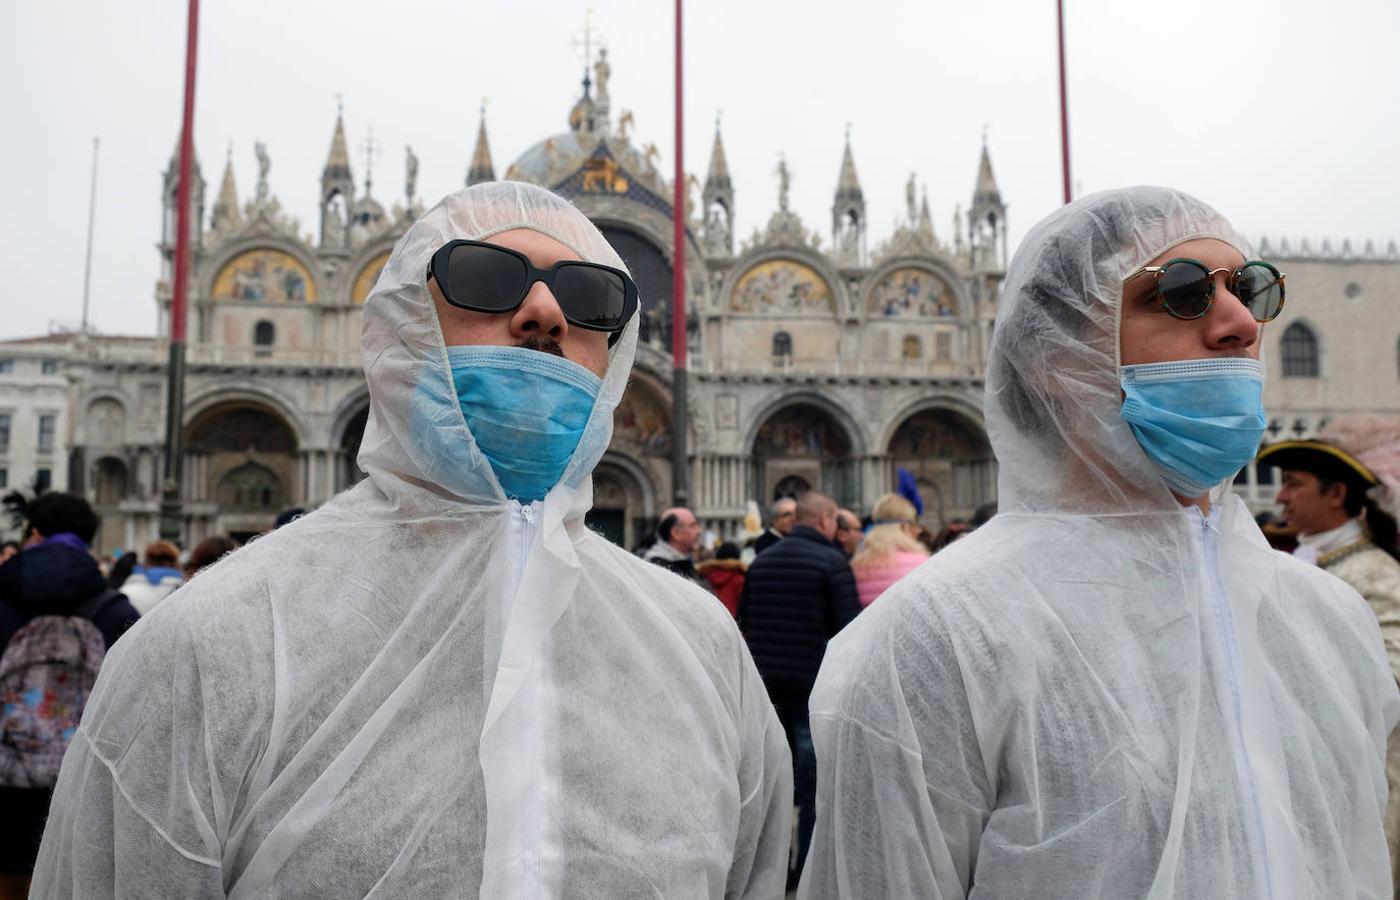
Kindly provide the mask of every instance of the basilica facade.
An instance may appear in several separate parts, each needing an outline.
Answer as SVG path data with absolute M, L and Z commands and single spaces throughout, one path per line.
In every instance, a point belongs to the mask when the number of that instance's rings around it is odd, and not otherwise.
M 971 204 L 952 234 L 936 236 L 926 202 L 910 183 L 902 222 L 888 238 L 870 247 L 867 209 L 849 140 L 834 167 L 830 237 L 808 227 L 789 207 L 786 167 L 781 164 L 778 190 L 766 226 L 742 240 L 733 227 L 736 199 L 718 128 L 705 180 L 690 178 L 685 252 L 690 363 L 688 421 L 675 423 L 671 407 L 672 187 L 657 170 L 655 149 L 634 139 L 631 114 L 611 112 L 606 51 L 600 53 L 563 130 L 523 151 L 498 177 L 540 184 L 570 199 L 603 231 L 635 275 L 642 299 L 642 333 L 631 383 L 616 412 L 613 442 L 596 471 L 592 526 L 622 544 L 642 542 L 673 495 L 672 429 L 686 427 L 691 506 L 708 529 L 734 534 L 751 499 L 765 506 L 776 496 L 816 487 L 861 510 L 894 485 L 898 467 L 909 468 L 920 484 L 930 525 L 968 514 L 995 494 L 995 468 L 980 412 L 983 365 L 1007 254 L 1005 212 L 985 147 L 979 165 L 970 160 Z M 243 537 L 264 530 L 282 508 L 316 505 L 363 477 L 354 462 L 369 408 L 358 348 L 362 308 L 394 244 L 422 210 L 415 194 L 416 160 L 409 159 L 404 199 L 387 208 L 353 177 L 342 121 L 337 117 L 322 175 L 318 235 L 303 235 L 268 189 L 269 152 L 258 145 L 259 176 L 252 198 L 241 199 L 229 164 L 210 207 L 198 167 L 192 196 L 192 264 L 183 482 L 187 542 L 218 532 Z M 75 412 L 67 487 L 93 495 L 105 517 L 101 548 L 138 546 L 156 534 L 162 462 L 165 342 L 159 337 L 144 341 L 78 338 L 71 353 Z M 166 177 L 158 302 L 162 336 L 168 332 L 176 216 L 177 168 L 173 159 Z M 498 178 L 483 119 L 464 179 L 469 184 Z
M 611 110 L 607 54 L 601 51 L 561 131 L 524 150 L 498 176 L 542 185 L 568 198 L 596 223 L 624 259 L 641 289 L 641 336 L 631 383 L 616 412 L 612 444 L 596 471 L 592 527 L 630 547 L 648 538 L 660 511 L 672 503 L 674 428 L 685 427 L 691 506 L 705 526 L 723 536 L 738 531 L 747 504 L 818 487 L 860 512 L 895 484 L 900 467 L 913 473 L 925 501 L 924 521 L 934 528 L 995 498 L 995 466 L 981 410 L 985 359 L 1007 259 L 1006 214 L 987 149 L 968 165 L 972 193 L 949 233 L 939 235 L 911 179 L 896 230 L 874 241 L 852 147 L 833 148 L 831 222 L 818 233 L 789 208 L 786 166 L 774 196 L 742 199 L 771 209 L 765 226 L 743 239 L 734 232 L 735 192 L 718 127 L 704 180 L 691 176 L 685 217 L 689 410 L 684 422 L 675 421 L 671 403 L 672 187 L 656 168 L 656 149 L 635 139 L 631 114 Z M 219 532 L 245 538 L 269 527 L 279 510 L 315 506 L 364 477 L 354 462 L 370 404 L 358 350 L 362 308 L 396 241 L 421 212 L 411 151 L 403 199 L 386 207 L 352 173 L 343 124 L 337 116 L 323 173 L 317 234 L 304 234 L 268 189 L 269 150 L 258 145 L 259 175 L 251 198 L 240 197 L 230 163 L 210 204 L 196 163 L 192 196 L 190 327 L 182 467 L 186 542 Z M 139 547 L 157 534 L 162 465 L 166 356 L 176 222 L 177 166 L 173 159 L 165 177 L 157 302 L 161 335 L 153 338 L 65 337 L 8 343 L 0 352 L 0 414 L 7 409 L 4 360 L 12 357 L 59 394 L 33 417 L 54 417 L 35 464 L 50 467 L 49 486 L 86 493 L 104 516 L 98 549 Z M 1394 249 L 1276 245 L 1261 248 L 1289 274 L 1286 319 L 1265 331 L 1271 440 L 1310 434 L 1334 414 L 1361 409 L 1400 414 L 1400 258 Z M 464 173 L 467 185 L 497 178 L 484 119 Z M 1271 474 L 1249 467 L 1238 487 L 1257 509 L 1272 500 Z

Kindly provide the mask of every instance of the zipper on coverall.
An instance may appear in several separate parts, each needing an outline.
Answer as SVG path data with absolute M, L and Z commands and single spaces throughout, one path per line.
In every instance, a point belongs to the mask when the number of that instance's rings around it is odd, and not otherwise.
M 1238 784 L 1241 794 L 1243 824 L 1250 850 L 1255 882 L 1261 897 L 1273 897 L 1273 892 L 1263 820 L 1244 734 L 1239 670 L 1240 664 L 1238 645 L 1228 597 L 1219 572 L 1219 533 L 1209 515 L 1204 515 L 1197 509 L 1196 514 L 1200 519 L 1199 537 L 1204 560 L 1207 588 L 1212 607 L 1223 664 L 1223 675 L 1228 693 L 1224 706 L 1230 711 L 1225 720 L 1232 744 Z
M 544 800 L 539 788 L 538 779 L 531 779 L 532 786 L 526 801 L 529 811 L 529 830 L 537 839 L 529 841 L 529 849 L 524 863 L 532 896 L 544 896 L 544 879 L 539 837 L 543 835 Z M 535 535 L 536 527 L 534 504 L 513 501 L 512 522 L 519 527 L 518 553 L 513 580 L 509 591 L 512 605 L 519 600 L 517 595 L 528 560 Z M 537 738 L 528 727 L 523 736 L 522 756 L 527 759 L 534 757 Z

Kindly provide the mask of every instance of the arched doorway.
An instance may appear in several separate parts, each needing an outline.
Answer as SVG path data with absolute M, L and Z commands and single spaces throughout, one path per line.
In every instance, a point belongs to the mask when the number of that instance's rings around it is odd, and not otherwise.
M 657 518 L 656 493 L 641 462 L 610 451 L 600 462 L 593 472 L 593 504 L 585 519 L 586 525 L 619 546 L 632 549 L 652 539 Z
M 753 473 L 752 495 L 761 498 L 764 505 L 781 496 L 792 496 L 813 488 L 823 491 L 845 506 L 854 502 L 858 494 L 858 483 L 853 457 L 853 442 L 851 436 L 828 411 L 814 404 L 799 402 L 782 408 L 770 415 L 758 429 L 752 447 Z
M 219 404 L 197 415 L 186 428 L 186 479 L 189 509 L 204 520 L 192 530 L 192 541 L 211 533 L 227 534 L 242 541 L 271 528 L 279 511 L 300 502 L 301 487 L 298 475 L 297 442 L 290 425 L 276 412 L 256 402 L 240 400 Z
M 127 497 L 129 489 L 129 472 L 127 464 L 117 457 L 106 456 L 97 460 L 93 465 L 90 477 L 92 503 L 101 520 L 100 530 L 93 545 L 105 550 L 124 546 L 125 528 L 119 505 Z
M 924 502 L 924 522 L 932 528 L 941 527 L 953 519 L 969 519 L 979 505 L 995 498 L 995 461 L 985 433 L 978 424 L 963 414 L 948 409 L 926 409 L 908 416 L 899 426 L 891 439 L 888 452 L 895 469 L 905 468 L 914 475 Z

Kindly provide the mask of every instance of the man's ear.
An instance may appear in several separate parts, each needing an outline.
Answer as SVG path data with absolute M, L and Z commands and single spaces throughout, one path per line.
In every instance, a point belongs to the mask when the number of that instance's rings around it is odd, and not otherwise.
M 1333 508 L 1339 509 L 1344 508 L 1347 499 L 1348 485 L 1342 481 L 1334 481 L 1326 490 L 1322 492 L 1322 496 L 1326 499 Z

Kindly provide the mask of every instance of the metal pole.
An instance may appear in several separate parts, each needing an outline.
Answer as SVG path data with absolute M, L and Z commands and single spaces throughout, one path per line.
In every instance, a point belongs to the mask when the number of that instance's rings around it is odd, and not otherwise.
M 167 394 L 165 449 L 160 527 L 161 539 L 179 541 L 182 531 L 181 482 L 183 407 L 185 364 L 186 319 L 189 252 L 191 174 L 193 153 L 193 127 L 199 0 L 188 0 L 187 47 L 177 200 L 174 278 L 171 314 Z
M 689 478 L 687 443 L 688 419 L 687 374 L 687 339 L 685 256 L 685 219 L 686 189 L 683 159 L 683 125 L 682 0 L 675 0 L 675 161 L 673 203 L 673 241 L 674 249 L 673 272 L 672 336 L 673 372 L 672 390 L 673 410 L 672 432 L 673 454 L 673 485 L 674 505 L 681 506 L 688 504 Z
M 1069 134 L 1067 103 L 1067 86 L 1065 52 L 1063 0 L 1057 0 L 1058 48 L 1060 104 L 1060 112 L 1062 139 L 1062 165 L 1064 202 L 1068 205 L 1072 200 L 1070 165 Z
M 89 310 L 91 265 L 94 234 L 95 210 L 95 205 L 98 170 L 98 159 L 100 144 L 100 138 L 95 136 L 93 142 L 93 151 L 89 213 L 82 302 L 81 333 L 85 335 L 89 332 Z

